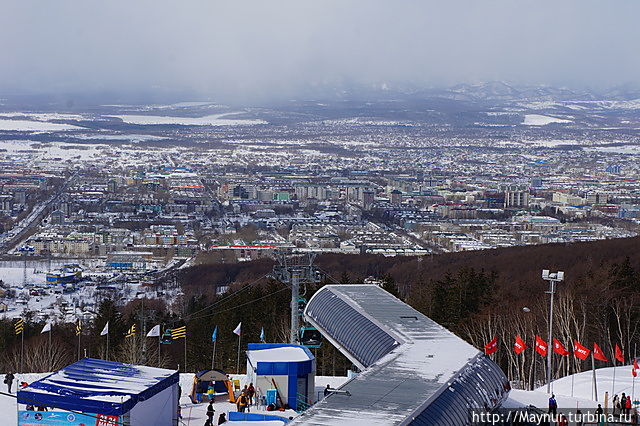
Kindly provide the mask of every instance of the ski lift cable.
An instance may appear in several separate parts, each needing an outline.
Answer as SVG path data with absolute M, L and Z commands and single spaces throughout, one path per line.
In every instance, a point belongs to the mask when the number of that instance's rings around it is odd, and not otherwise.
M 214 307 L 235 297 L 247 290 L 264 278 L 269 276 L 265 274 L 252 282 L 244 286 L 239 290 L 234 292 L 231 294 L 218 300 L 212 304 L 190 314 L 186 316 L 186 319 L 193 319 L 192 317 L 195 315 Z
M 283 291 L 290 291 L 290 287 L 284 287 L 280 289 L 260 297 L 255 299 L 233 307 L 228 309 L 220 310 L 212 313 L 206 314 L 196 317 L 189 317 L 190 320 L 200 319 L 212 316 L 216 314 L 222 313 L 234 310 L 241 307 L 246 306 L 271 296 L 279 293 Z

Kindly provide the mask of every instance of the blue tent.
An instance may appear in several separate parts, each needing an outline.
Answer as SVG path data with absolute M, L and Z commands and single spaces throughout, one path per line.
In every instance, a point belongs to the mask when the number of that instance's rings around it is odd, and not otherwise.
M 128 412 L 139 402 L 145 401 L 179 381 L 178 371 L 94 359 L 85 358 L 43 378 L 18 391 L 17 398 L 19 403 L 92 413 L 120 416 Z

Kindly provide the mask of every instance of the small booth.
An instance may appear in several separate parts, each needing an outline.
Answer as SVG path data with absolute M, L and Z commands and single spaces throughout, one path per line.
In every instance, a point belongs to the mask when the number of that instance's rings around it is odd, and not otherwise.
M 209 397 L 208 395 L 210 387 L 212 391 L 214 400 L 216 395 L 223 394 L 227 394 L 230 402 L 235 402 L 233 386 L 227 374 L 221 370 L 213 369 L 215 370 L 204 370 L 199 372 L 194 375 L 193 386 L 190 394 L 190 398 L 193 403 L 209 402 Z
M 306 347 L 292 344 L 249 344 L 247 352 L 247 382 L 253 383 L 258 397 L 265 396 L 267 404 L 272 404 L 277 407 L 288 408 L 299 410 L 306 408 L 313 403 L 316 365 L 314 357 Z
M 18 412 L 18 425 L 56 425 L 75 426 L 104 424 L 102 425 L 159 426 L 171 426 L 177 423 L 178 387 L 179 377 L 177 371 L 88 358 L 85 358 L 28 385 L 17 392 Z M 49 411 L 38 411 L 39 407 L 46 407 Z

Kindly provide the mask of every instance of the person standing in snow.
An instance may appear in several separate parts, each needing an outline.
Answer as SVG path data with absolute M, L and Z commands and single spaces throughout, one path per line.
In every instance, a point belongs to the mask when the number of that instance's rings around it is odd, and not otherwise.
M 207 412 L 206 413 L 209 420 L 210 421 L 212 422 L 214 417 L 215 411 L 214 406 L 213 408 L 213 403 L 211 400 L 207 408 Z
M 245 412 L 247 405 L 247 397 L 243 392 L 239 397 L 237 402 L 237 406 L 238 412 Z
M 12 393 L 12 385 L 15 378 L 15 377 L 11 371 L 9 373 L 5 375 L 4 382 L 7 386 L 8 390 L 8 393 Z
M 330 393 L 330 386 L 328 383 L 324 391 L 324 397 L 328 396 Z
M 249 404 L 253 406 L 255 393 L 256 392 L 253 383 L 250 383 L 250 384 L 247 389 L 248 393 L 247 394 L 249 400 Z
M 548 413 L 550 414 L 557 415 L 557 402 L 553 393 L 552 395 L 549 399 L 548 405 L 549 409 Z
M 226 415 L 225 413 L 221 413 L 218 419 L 218 425 L 222 425 L 222 424 L 226 423 Z

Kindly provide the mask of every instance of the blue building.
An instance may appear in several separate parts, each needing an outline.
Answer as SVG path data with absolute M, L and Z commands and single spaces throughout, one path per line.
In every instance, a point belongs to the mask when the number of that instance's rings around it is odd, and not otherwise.
M 247 380 L 255 385 L 257 396 L 264 395 L 269 399 L 274 399 L 276 391 L 283 403 L 295 410 L 299 410 L 305 408 L 313 402 L 314 394 L 316 362 L 314 357 L 306 347 L 292 344 L 249 344 L 247 352 Z M 277 397 L 275 401 L 266 401 L 278 404 Z

